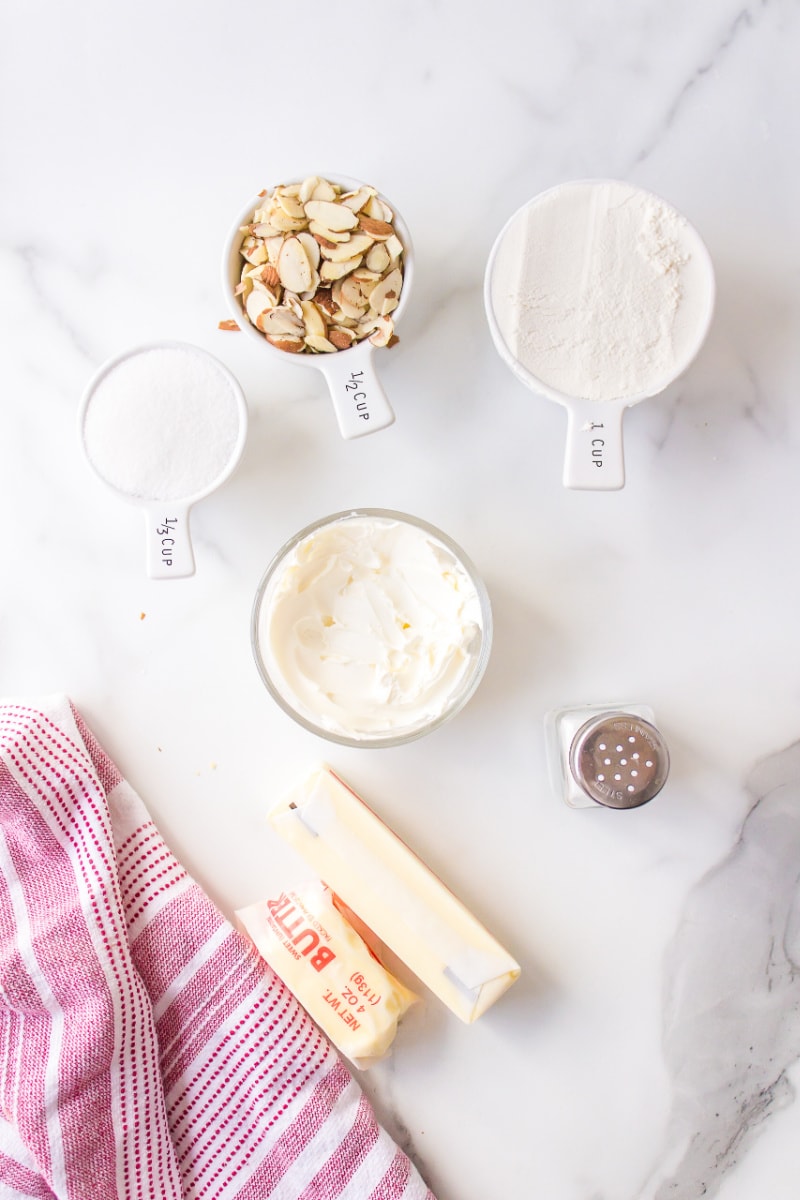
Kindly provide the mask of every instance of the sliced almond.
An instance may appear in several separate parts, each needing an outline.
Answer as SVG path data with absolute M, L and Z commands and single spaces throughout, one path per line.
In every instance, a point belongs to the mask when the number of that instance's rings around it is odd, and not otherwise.
M 341 307 L 344 307 L 343 301 L 356 311 L 346 314 L 351 316 L 360 317 L 370 304 L 369 295 L 375 285 L 364 284 L 355 278 L 353 272 L 341 281 L 341 289 L 339 302 Z
M 311 233 L 307 231 L 303 231 L 297 234 L 297 238 L 303 246 L 313 269 L 318 268 L 320 260 L 320 248 L 319 244 Z
M 353 277 L 361 283 L 368 286 L 368 290 L 381 279 L 382 275 L 380 272 L 370 270 L 363 266 L 353 271 Z
M 333 300 L 330 289 L 326 288 L 320 288 L 317 292 L 314 299 L 316 306 L 322 310 L 325 314 L 330 315 L 334 312 L 337 306 Z
M 280 282 L 279 274 L 275 266 L 271 263 L 267 263 L 262 268 L 259 277 L 262 283 L 266 285 L 271 290 L 275 291 Z
M 261 331 L 271 336 L 281 336 L 288 335 L 302 338 L 306 329 L 302 318 L 297 316 L 291 311 L 281 306 L 263 311 L 256 320 L 256 325 Z
M 339 320 L 342 318 L 349 318 L 357 322 L 361 319 L 367 310 L 364 308 L 353 305 L 346 297 L 341 297 L 339 303 L 339 308 L 334 315 L 334 320 Z
M 260 328 L 258 323 L 259 319 L 264 312 L 275 309 L 276 305 L 274 296 L 270 293 L 266 291 L 254 288 L 247 297 L 245 301 L 245 310 L 250 322 Z
M 341 262 L 336 262 L 325 260 L 322 263 L 320 269 L 320 277 L 322 281 L 331 282 L 343 277 L 359 266 L 362 260 L 361 255 L 353 259 L 347 259 Z
M 308 335 L 305 339 L 305 343 L 313 350 L 320 352 L 336 352 L 337 347 L 323 336 L 313 335 Z
M 395 262 L 400 258 L 403 252 L 403 246 L 396 234 L 387 240 L 384 244 L 390 256 L 390 261 Z
M 396 308 L 398 303 L 402 286 L 402 274 L 399 268 L 395 268 L 379 283 L 375 287 L 370 294 L 369 301 L 370 307 L 381 316 L 386 316 Z
M 328 238 L 325 237 L 318 233 L 314 232 L 313 235 L 315 240 L 320 247 L 325 247 L 330 249 L 335 247 L 337 243 Z
M 393 227 L 390 223 L 361 214 L 358 218 L 359 227 L 377 241 L 385 241 L 394 235 L 394 231 Z
M 301 306 L 306 332 L 307 338 L 314 336 L 325 338 L 327 330 L 327 325 L 325 320 L 321 311 L 311 300 L 301 302 Z
M 327 242 L 329 246 L 348 241 L 351 234 L 346 230 L 332 230 L 322 223 L 315 220 L 310 220 L 308 226 L 310 233 L 318 239 L 321 245 Z
M 368 217 L 391 223 L 394 218 L 392 211 L 377 195 L 373 195 L 364 207 L 364 211 Z
M 340 195 L 340 203 L 351 209 L 353 212 L 358 213 L 375 193 L 374 189 L 364 186 L 355 191 Z
M 289 237 L 283 244 L 278 260 L 277 269 L 282 285 L 288 290 L 298 293 L 307 290 L 310 286 L 312 275 L 312 266 L 303 244 L 295 237 Z
M 298 353 L 302 352 L 304 345 L 304 339 L 298 336 L 290 336 L 288 335 L 278 336 L 267 334 L 265 339 L 280 350 L 291 353 Z
M 394 327 L 391 318 L 382 316 L 377 318 L 374 332 L 368 337 L 371 344 L 377 347 L 383 347 L 388 345 L 394 333 Z
M 260 283 L 262 284 L 266 282 L 265 273 L 271 269 L 269 263 L 263 263 L 265 264 L 253 265 L 246 264 L 242 274 L 242 281 L 249 279 L 254 283 Z
M 296 220 L 304 221 L 305 213 L 303 204 L 299 199 L 296 194 L 292 195 L 287 192 L 284 192 L 278 196 L 278 203 L 285 215 Z
M 281 236 L 281 230 L 269 220 L 264 220 L 253 225 L 252 232 L 258 237 L 263 239 Z
M 239 326 L 235 320 L 231 319 L 225 319 L 218 322 L 218 329 L 225 331 L 239 331 Z
M 358 222 L 358 218 L 352 210 L 341 204 L 323 200 L 308 200 L 305 205 L 305 214 L 310 221 L 315 221 L 333 231 L 341 231 L 354 229 Z
M 282 291 L 279 287 L 273 290 L 268 288 L 257 280 L 254 280 L 254 291 L 258 292 L 266 296 L 269 302 L 269 306 L 277 308 L 281 305 L 282 299 Z
M 378 242 L 367 253 L 365 262 L 367 269 L 380 273 L 386 270 L 390 262 L 390 255 L 385 244 Z
M 338 350 L 347 349 L 355 342 L 356 338 L 354 332 L 350 329 L 345 328 L 341 326 L 332 326 L 328 332 L 328 339 Z
M 312 193 L 310 199 L 314 200 L 331 201 L 335 199 L 337 194 L 333 186 L 327 180 L 319 179 Z
M 276 264 L 283 244 L 284 238 L 284 234 L 278 234 L 274 236 L 266 238 L 264 242 L 267 251 L 269 262 L 274 265 Z
M 283 297 L 283 306 L 293 313 L 298 320 L 302 322 L 303 320 L 302 303 L 299 296 L 294 293 L 286 291 Z
M 308 289 L 298 295 L 301 301 L 314 299 L 321 282 L 319 273 L 313 268 L 311 282 Z
M 373 244 L 371 239 L 368 235 L 361 233 L 356 233 L 349 238 L 347 242 L 340 243 L 334 249 L 321 244 L 321 252 L 323 258 L 333 262 L 341 262 L 358 255 L 362 255 Z
M 263 242 L 253 237 L 247 237 L 242 245 L 241 254 L 246 260 L 253 265 L 262 265 L 267 259 L 267 252 Z
M 381 318 L 375 313 L 370 311 L 370 313 L 359 321 L 356 327 L 356 336 L 361 339 L 369 335 L 379 328 L 379 322 Z
M 275 295 L 280 293 L 280 287 L 273 289 L 267 287 L 260 277 L 264 267 L 253 268 L 255 272 L 242 281 L 245 289 L 241 294 L 243 298 L 248 297 L 253 289 L 263 291 L 268 290 L 273 291 Z
M 284 294 L 280 288 L 276 288 L 274 293 L 272 288 L 264 287 L 264 283 L 259 283 L 258 280 L 254 280 L 254 290 L 266 296 L 266 299 L 270 301 L 270 307 L 275 308 L 281 307 Z
M 315 190 L 321 182 L 318 176 L 312 176 L 306 178 L 299 187 L 298 196 L 300 200 L 303 204 L 312 198 Z
M 273 232 L 295 232 L 305 227 L 306 223 L 305 217 L 296 219 L 289 216 L 281 210 L 271 212 L 269 224 L 273 227 Z

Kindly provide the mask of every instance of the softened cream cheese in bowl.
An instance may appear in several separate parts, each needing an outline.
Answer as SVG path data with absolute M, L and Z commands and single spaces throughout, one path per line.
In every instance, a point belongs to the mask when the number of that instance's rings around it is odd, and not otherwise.
M 252 619 L 253 649 L 262 678 L 276 701 L 303 726 L 335 742 L 356 746 L 396 745 L 427 733 L 454 715 L 473 694 L 485 670 L 491 643 L 491 609 L 486 589 L 467 557 L 445 534 L 417 518 L 389 510 L 365 509 L 334 514 L 302 530 L 274 557 L 258 588 Z

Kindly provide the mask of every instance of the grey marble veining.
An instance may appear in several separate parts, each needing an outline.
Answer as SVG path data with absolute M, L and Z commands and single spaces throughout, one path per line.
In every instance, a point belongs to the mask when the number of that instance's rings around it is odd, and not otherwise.
M 669 1158 L 681 1146 L 680 1158 L 654 1192 L 656 1200 L 689 1200 L 700 1195 L 714 1195 L 774 1112 L 796 1102 L 795 1093 L 786 1071 L 800 1058 L 800 941 L 800 742 L 760 763 L 747 785 L 753 801 L 737 841 L 727 856 L 690 891 L 675 938 L 666 954 L 664 1052 L 674 1094 L 673 1109 L 667 1134 Z

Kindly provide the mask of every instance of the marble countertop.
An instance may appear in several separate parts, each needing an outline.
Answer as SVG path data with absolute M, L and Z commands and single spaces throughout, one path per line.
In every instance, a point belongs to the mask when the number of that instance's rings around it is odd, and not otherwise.
M 432 998 L 407 1015 L 390 1058 L 361 1078 L 381 1117 L 441 1200 L 550 1195 L 566 1200 L 794 1199 L 800 1167 L 796 1089 L 800 1076 L 800 652 L 796 545 L 800 440 L 797 117 L 800 8 L 791 1 L 686 3 L 420 3 L 347 10 L 310 1 L 300 13 L 209 3 L 59 6 L 52 1 L 4 13 L 2 246 L 3 353 L 0 678 L 9 697 L 67 691 L 149 807 L 170 844 L 226 914 L 297 877 L 299 862 L 266 827 L 265 810 L 308 766 L 327 760 L 427 860 L 521 961 L 523 977 L 474 1027 L 463 1026 Z M 484 266 L 497 231 L 529 196 L 564 180 L 599 176 L 627 180 L 662 195 L 687 215 L 707 242 L 717 270 L 718 311 L 703 352 L 680 382 L 625 415 L 627 487 L 608 494 L 563 489 L 564 411 L 518 383 L 493 348 L 481 304 Z M 349 749 L 326 744 L 290 721 L 264 691 L 251 656 L 248 619 L 257 582 L 276 548 L 307 522 L 354 505 L 401 509 L 436 524 L 464 547 L 488 583 L 496 634 L 486 678 L 463 713 L 428 738 L 392 750 Z M 416 247 L 415 293 L 380 372 L 398 418 L 391 428 L 353 442 L 340 439 L 322 376 L 266 359 L 247 337 L 217 330 L 226 313 L 218 272 L 227 227 L 253 191 L 310 169 L 373 180 L 404 214 Z M 250 412 L 249 439 L 237 474 L 192 512 L 196 575 L 167 583 L 146 578 L 142 515 L 102 490 L 78 453 L 75 413 L 84 387 L 100 363 L 134 345 L 163 338 L 190 341 L 218 355 L 243 383 Z M 625 698 L 651 704 L 672 751 L 672 776 L 658 799 L 632 813 L 569 810 L 551 790 L 545 765 L 544 714 L 568 703 Z

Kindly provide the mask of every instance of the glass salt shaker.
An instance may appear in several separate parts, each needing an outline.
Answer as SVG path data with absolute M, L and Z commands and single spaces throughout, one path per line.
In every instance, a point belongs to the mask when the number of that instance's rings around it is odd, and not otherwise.
M 587 705 L 558 709 L 546 717 L 548 760 L 554 789 L 570 807 L 628 809 L 639 807 L 654 798 L 666 782 L 669 770 L 669 753 L 665 741 L 655 725 L 653 710 L 645 704 L 625 702 L 617 704 Z

